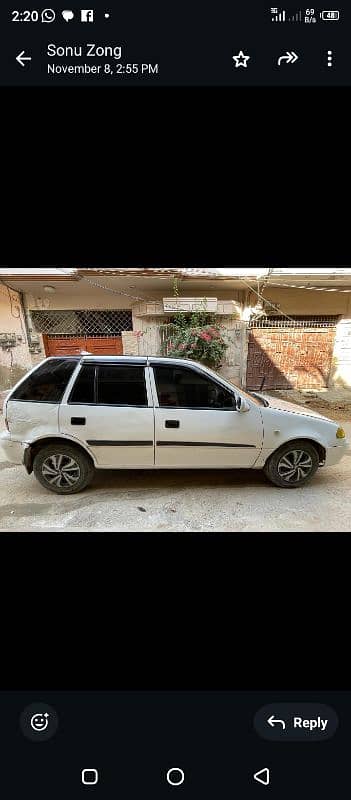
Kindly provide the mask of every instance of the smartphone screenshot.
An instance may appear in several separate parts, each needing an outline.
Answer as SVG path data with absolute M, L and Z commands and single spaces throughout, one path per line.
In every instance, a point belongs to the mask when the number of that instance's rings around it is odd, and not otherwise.
M 154 0 L 146 4 L 135 0 L 127 4 L 104 4 L 84 9 L 74 4 L 67 8 L 55 5 L 51 8 L 1 5 L 1 59 L 0 86 L 78 86 L 133 87 L 182 86 L 204 87 L 297 86 L 349 86 L 351 82 L 351 69 L 348 56 L 351 11 L 347 3 L 337 7 L 275 6 L 256 0 L 244 3 L 218 3 L 180 2 L 171 7 Z
M 351 531 L 351 264 L 339 251 L 342 235 L 347 234 L 349 42 L 351 9 L 348 5 L 275 5 L 256 1 L 215 3 L 100 2 L 87 9 L 75 2 L 52 6 L 0 4 L 0 91 L 2 99 L 3 208 L 0 265 L 0 543 L 2 627 L 0 681 L 1 787 L 6 798 L 126 798 L 247 798 L 267 794 L 277 798 L 348 797 L 348 749 L 351 719 L 348 643 L 348 535 Z

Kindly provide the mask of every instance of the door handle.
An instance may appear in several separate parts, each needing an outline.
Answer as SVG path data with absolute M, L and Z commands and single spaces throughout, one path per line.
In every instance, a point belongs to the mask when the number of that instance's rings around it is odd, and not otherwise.
M 72 417 L 71 420 L 71 424 L 79 426 L 78 425 L 82 426 L 86 425 L 86 418 L 82 417 Z
M 180 421 L 178 420 L 166 420 L 165 423 L 165 428 L 179 428 L 180 426 Z

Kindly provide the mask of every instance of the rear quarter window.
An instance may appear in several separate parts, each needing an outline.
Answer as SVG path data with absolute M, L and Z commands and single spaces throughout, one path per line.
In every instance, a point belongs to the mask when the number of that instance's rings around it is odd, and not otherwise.
M 43 364 L 24 380 L 21 384 L 10 397 L 10 400 L 33 402 L 60 403 L 61 401 L 69 380 L 77 366 L 78 360 L 55 360 L 48 361 Z

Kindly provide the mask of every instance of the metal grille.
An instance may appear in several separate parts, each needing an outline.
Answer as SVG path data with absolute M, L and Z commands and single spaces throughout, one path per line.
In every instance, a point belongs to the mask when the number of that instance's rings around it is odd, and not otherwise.
M 260 318 L 250 320 L 250 328 L 272 328 L 287 329 L 326 328 L 335 328 L 339 320 L 339 316 L 293 316 L 289 319 L 282 316 L 272 317 L 265 316 Z
M 160 331 L 160 355 L 167 357 L 171 349 L 170 344 L 172 340 L 172 336 L 176 329 L 175 325 L 171 323 L 161 324 L 159 331 Z
M 98 337 L 115 336 L 120 335 L 122 331 L 129 331 L 133 330 L 132 318 L 132 311 L 127 309 L 120 310 L 81 310 L 73 311 L 69 310 L 57 311 L 45 310 L 47 311 L 32 311 L 31 316 L 35 330 L 39 333 L 54 335 L 81 336 L 91 336 Z

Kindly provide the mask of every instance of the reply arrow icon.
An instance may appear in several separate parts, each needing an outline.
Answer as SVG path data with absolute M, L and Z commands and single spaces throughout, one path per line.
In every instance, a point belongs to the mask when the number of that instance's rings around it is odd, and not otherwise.
M 25 56 L 25 52 L 23 49 L 16 57 L 16 61 L 23 67 L 25 67 L 25 62 L 28 61 L 32 60 L 30 56 Z
M 276 719 L 275 720 L 274 715 L 272 715 L 267 721 L 269 725 L 273 728 L 278 724 L 281 724 L 284 731 L 286 728 L 286 724 L 284 720 Z
M 278 65 L 279 67 L 283 61 L 284 63 L 284 61 L 288 64 L 292 64 L 296 62 L 299 58 L 297 54 L 293 51 L 291 52 L 287 51 L 285 55 L 281 56 L 278 60 Z

